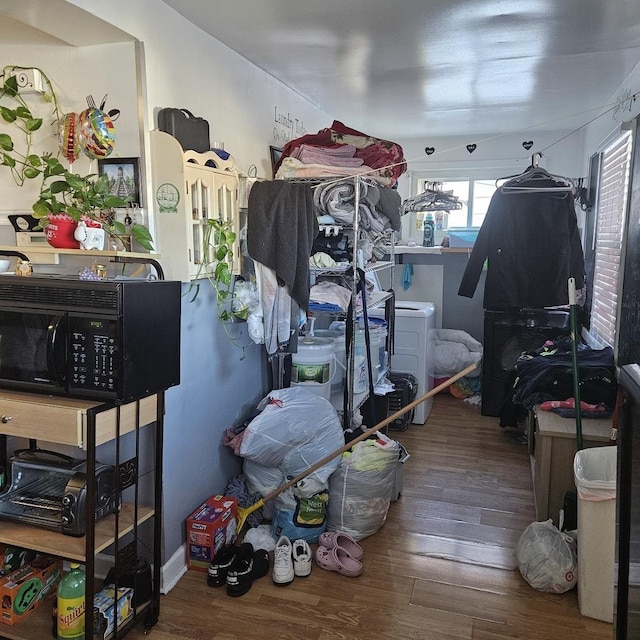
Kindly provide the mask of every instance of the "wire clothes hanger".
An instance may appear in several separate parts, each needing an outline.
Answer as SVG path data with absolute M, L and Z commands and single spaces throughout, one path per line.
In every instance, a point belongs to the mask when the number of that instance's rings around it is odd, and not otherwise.
M 452 194 L 442 190 L 442 183 L 436 182 L 427 182 L 425 191 L 411 198 L 406 199 L 403 203 L 403 214 L 410 212 L 439 211 L 461 210 L 462 204 L 458 198 Z
M 496 186 L 504 193 L 512 194 L 517 193 L 534 193 L 545 192 L 562 194 L 566 194 L 575 190 L 574 184 L 567 178 L 550 173 L 538 165 L 539 160 L 543 155 L 540 153 L 534 153 L 532 157 L 531 164 L 523 173 L 505 178 L 500 179 L 496 181 Z M 497 184 L 502 180 L 507 180 L 500 185 Z

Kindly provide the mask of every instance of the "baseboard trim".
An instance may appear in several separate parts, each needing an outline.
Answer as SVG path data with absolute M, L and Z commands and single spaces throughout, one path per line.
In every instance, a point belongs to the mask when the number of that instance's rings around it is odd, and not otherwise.
M 180 579 L 187 571 L 186 559 L 186 545 L 182 545 L 160 569 L 160 594 L 167 594 L 177 584 Z M 95 559 L 95 577 L 102 579 L 106 578 L 107 573 L 114 563 L 114 557 L 104 554 L 98 554 Z
M 186 557 L 186 545 L 183 545 L 178 548 L 167 562 L 161 567 L 161 581 L 160 592 L 165 595 L 175 586 L 183 575 L 187 572 Z

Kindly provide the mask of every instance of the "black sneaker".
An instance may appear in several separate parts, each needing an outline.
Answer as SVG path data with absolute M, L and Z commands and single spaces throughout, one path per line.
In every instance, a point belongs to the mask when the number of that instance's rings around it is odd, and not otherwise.
M 227 573 L 226 582 L 226 589 L 229 596 L 236 597 L 241 596 L 248 592 L 254 579 L 254 553 L 253 546 L 249 543 L 243 543 L 237 548 L 235 558 Z
M 270 562 L 269 553 L 264 549 L 256 549 L 253 555 L 253 579 L 256 580 L 268 574 L 270 567 Z
M 234 561 L 238 548 L 234 545 L 230 544 L 222 547 L 215 556 L 208 569 L 207 585 L 211 587 L 219 587 L 225 585 L 228 571 Z

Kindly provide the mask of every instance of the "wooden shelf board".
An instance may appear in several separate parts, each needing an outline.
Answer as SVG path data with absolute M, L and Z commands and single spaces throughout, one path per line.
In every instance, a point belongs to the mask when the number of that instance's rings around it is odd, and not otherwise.
M 71 560 L 84 562 L 86 557 L 85 549 L 86 545 L 85 536 L 77 537 L 67 535 L 47 529 L 35 527 L 33 525 L 7 521 L 0 521 L 0 541 L 5 544 L 23 547 L 26 546 L 30 549 Z M 96 554 L 108 547 L 115 541 L 115 513 L 97 522 L 95 528 L 95 550 Z M 133 530 L 134 510 L 133 505 L 126 504 L 121 507 L 119 515 L 119 525 L 120 537 Z M 138 524 L 145 522 L 154 515 L 154 509 L 150 507 L 138 507 Z M 0 625 L 0 637 L 4 627 Z
M 52 627 L 53 622 L 51 614 L 55 601 L 55 595 L 46 600 L 41 606 L 15 625 L 0 624 L 0 638 L 11 640 L 40 640 L 53 637 L 49 631 Z M 143 617 L 145 610 L 149 608 L 150 601 L 137 607 L 135 617 L 119 627 L 119 637 L 124 637 L 127 628 L 140 623 Z M 99 590 L 100 586 L 96 584 L 96 590 Z M 108 637 L 113 637 L 113 633 Z
M 85 251 L 80 249 L 61 249 L 49 246 L 30 245 L 26 246 L 17 246 L 1 245 L 0 251 L 19 251 L 27 255 L 31 254 L 68 255 L 75 255 L 81 257 L 128 257 L 150 259 L 158 260 L 161 256 L 160 254 L 152 253 L 105 250 L 100 251 L 96 250 Z

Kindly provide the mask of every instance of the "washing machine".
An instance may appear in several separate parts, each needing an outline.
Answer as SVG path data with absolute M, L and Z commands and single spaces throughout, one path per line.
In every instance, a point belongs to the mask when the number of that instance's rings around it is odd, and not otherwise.
M 433 365 L 435 349 L 435 331 L 436 313 L 435 304 L 428 302 L 400 300 L 395 300 L 394 352 L 391 358 L 391 372 L 412 374 L 417 379 L 418 385 L 417 396 L 419 397 L 433 388 Z M 412 423 L 417 424 L 424 424 L 429 416 L 434 399 L 430 398 L 417 406 L 414 412 Z M 384 313 L 379 310 L 373 310 L 369 314 L 384 317 Z

